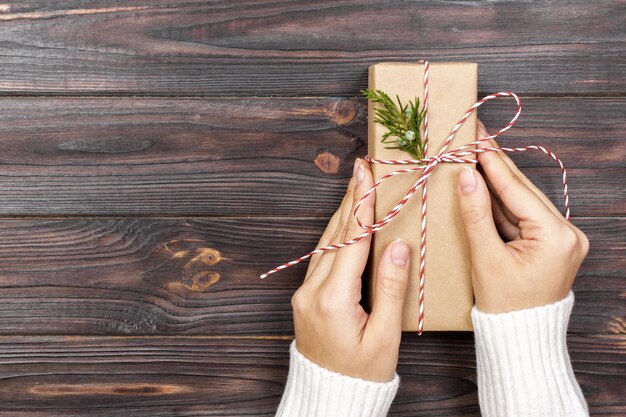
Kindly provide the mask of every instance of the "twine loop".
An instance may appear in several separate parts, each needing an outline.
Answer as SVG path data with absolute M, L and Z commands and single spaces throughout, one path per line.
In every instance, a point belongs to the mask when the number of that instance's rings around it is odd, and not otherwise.
M 424 159 L 374 159 L 367 155 L 363 158 L 372 164 L 397 165 L 415 165 L 411 167 L 398 169 L 383 176 L 362 196 L 356 204 L 353 213 L 354 218 L 357 223 L 364 231 L 346 241 L 317 248 L 298 258 L 274 268 L 261 275 L 262 279 L 274 273 L 305 260 L 315 254 L 342 248 L 353 244 L 385 227 L 393 218 L 397 216 L 407 202 L 421 186 L 422 190 L 420 252 L 419 279 L 419 309 L 418 334 L 422 334 L 425 314 L 424 308 L 425 288 L 425 266 L 427 223 L 427 182 L 428 178 L 440 163 L 477 163 L 478 154 L 488 152 L 506 152 L 515 153 L 530 150 L 539 150 L 558 163 L 561 169 L 563 186 L 563 194 L 566 220 L 570 221 L 570 212 L 567 179 L 567 172 L 561 160 L 547 148 L 539 145 L 531 145 L 523 147 L 492 147 L 476 148 L 475 146 L 481 143 L 497 137 L 511 128 L 517 121 L 521 113 L 521 99 L 514 93 L 505 91 L 488 95 L 472 105 L 454 126 L 437 154 L 429 157 L 428 152 L 429 139 L 428 134 L 428 84 L 430 64 L 428 61 L 417 61 L 424 64 L 424 107 L 425 111 L 424 124 Z M 500 97 L 510 97 L 514 99 L 517 105 L 515 115 L 504 127 L 494 134 L 448 151 L 450 145 L 458 131 L 477 108 L 489 101 Z M 388 179 L 394 176 L 417 171 L 422 171 L 415 183 L 388 213 L 381 219 L 371 225 L 364 225 L 358 217 L 358 211 L 363 201 L 376 190 L 378 186 Z

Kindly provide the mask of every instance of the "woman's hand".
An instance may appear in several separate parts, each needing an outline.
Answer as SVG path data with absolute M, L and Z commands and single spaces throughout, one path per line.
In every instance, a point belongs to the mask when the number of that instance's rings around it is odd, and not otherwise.
M 410 247 L 403 240 L 397 240 L 388 246 L 378 265 L 376 295 L 371 314 L 367 314 L 359 303 L 361 296 L 361 277 L 369 255 L 371 235 L 352 245 L 312 256 L 304 282 L 292 297 L 296 343 L 297 348 L 305 357 L 323 367 L 350 376 L 380 382 L 392 381 L 396 370 L 401 333 L 402 310 L 408 281 Z M 354 173 L 340 207 L 332 217 L 317 247 L 338 243 L 361 234 L 365 230 L 358 226 L 353 216 L 354 205 L 373 185 L 373 178 L 368 161 L 356 159 Z M 375 192 L 361 204 L 358 215 L 364 225 L 371 225 L 374 220 Z
M 479 310 L 489 313 L 496 313 L 518 310 L 553 303 L 567 296 L 580 266 L 588 251 L 589 244 L 585 234 L 564 218 L 559 211 L 517 168 L 506 154 L 498 152 L 479 153 L 478 161 L 487 181 L 476 171 L 468 167 L 460 172 L 458 180 L 459 200 L 463 222 L 470 242 L 473 285 L 476 305 Z M 484 126 L 479 120 L 476 137 L 481 138 L 489 136 Z M 482 147 L 496 146 L 495 141 L 481 143 Z

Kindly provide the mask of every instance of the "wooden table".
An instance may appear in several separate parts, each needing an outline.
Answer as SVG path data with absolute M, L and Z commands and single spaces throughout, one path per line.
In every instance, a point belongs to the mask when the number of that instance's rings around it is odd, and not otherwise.
M 242 1 L 236 2 L 67 0 L 10 2 L 0 5 L 0 413 L 1 417 L 86 416 L 272 416 L 280 398 L 287 372 L 289 343 L 293 333 L 290 298 L 305 273 L 306 262 L 260 282 L 257 274 L 312 249 L 344 192 L 355 158 L 366 155 L 366 103 L 358 94 L 367 84 L 367 66 L 384 60 L 472 60 L 480 63 L 479 95 L 506 89 L 522 94 L 524 113 L 504 144 L 546 144 L 562 157 L 569 169 L 573 219 L 590 237 L 591 250 L 575 284 L 576 305 L 571 319 L 569 345 L 575 370 L 594 416 L 626 415 L 625 305 L 626 165 L 626 57 L 623 1 L 475 2 Z M 392 416 L 478 416 L 475 359 L 471 333 L 404 335 L 399 368 L 403 383 L 392 409 Z M 560 174 L 552 161 L 537 153 L 513 157 L 547 195 L 560 204 Z M 482 109 L 481 118 L 493 128 L 506 120 L 512 110 L 505 102 Z

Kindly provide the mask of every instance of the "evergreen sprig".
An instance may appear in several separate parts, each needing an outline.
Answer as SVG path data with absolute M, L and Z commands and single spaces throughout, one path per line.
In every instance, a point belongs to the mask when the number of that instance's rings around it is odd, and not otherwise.
M 416 159 L 424 159 L 424 145 L 422 142 L 420 128 L 424 118 L 425 112 L 425 108 L 420 109 L 420 100 L 416 96 L 415 101 L 410 101 L 404 106 L 396 94 L 397 104 L 386 93 L 381 90 L 372 90 L 368 89 L 360 91 L 363 95 L 374 102 L 382 104 L 383 108 L 376 108 L 375 122 L 380 123 L 385 126 L 388 130 L 383 136 L 382 142 L 386 143 L 390 137 L 397 137 L 390 143 L 394 143 L 398 146 L 387 146 L 386 149 L 400 149 L 411 154 Z

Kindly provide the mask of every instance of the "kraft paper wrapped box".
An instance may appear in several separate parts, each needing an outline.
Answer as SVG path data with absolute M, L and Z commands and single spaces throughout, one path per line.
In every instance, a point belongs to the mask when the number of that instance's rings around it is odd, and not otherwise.
M 470 269 L 470 255 L 468 243 L 460 216 L 457 195 L 457 174 L 464 164 L 452 163 L 440 163 L 428 179 L 424 331 L 466 331 L 472 329 L 470 314 L 473 303 Z M 429 105 L 428 114 L 429 130 L 428 155 L 432 156 L 440 150 L 444 141 L 460 118 L 477 101 L 477 64 L 462 62 L 448 63 L 431 63 L 429 74 Z M 409 286 L 403 311 L 403 331 L 414 331 L 418 330 L 419 306 L 419 280 L 421 217 L 421 187 L 391 222 L 373 235 L 369 266 L 368 305 L 372 306 L 376 276 L 376 266 L 386 246 L 398 237 L 403 237 L 412 247 Z M 404 104 L 417 97 L 423 102 L 424 64 L 384 62 L 369 67 L 369 90 L 382 90 L 394 99 L 397 94 Z M 419 172 L 398 175 L 387 180 L 376 189 L 375 219 L 379 220 L 391 210 L 417 180 Z M 391 144 L 380 142 L 387 128 L 375 121 L 375 110 L 380 104 L 368 101 L 368 154 L 371 158 L 390 159 L 413 159 L 411 155 L 399 149 L 385 149 Z M 476 115 L 475 111 L 462 127 L 448 149 L 452 149 L 476 140 Z M 403 167 L 396 165 L 371 164 L 375 182 L 385 174 Z

